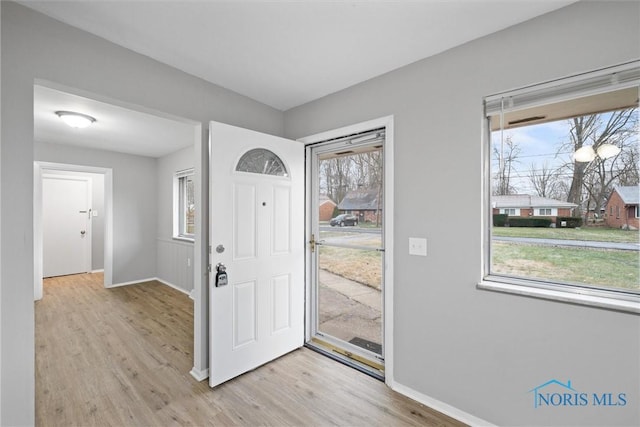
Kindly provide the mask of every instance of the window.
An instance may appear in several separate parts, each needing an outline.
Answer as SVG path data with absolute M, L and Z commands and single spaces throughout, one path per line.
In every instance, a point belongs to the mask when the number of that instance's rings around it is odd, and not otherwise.
M 485 115 L 487 119 L 487 142 L 485 149 L 486 222 L 484 280 L 479 286 L 507 292 L 527 293 L 549 298 L 563 291 L 563 299 L 592 297 L 613 304 L 640 303 L 640 258 L 637 247 L 640 236 L 638 218 L 616 219 L 611 215 L 602 217 L 615 187 L 631 187 L 631 193 L 640 191 L 638 105 L 640 78 L 640 61 L 485 98 Z M 511 213 L 511 209 L 495 209 L 507 200 L 531 215 L 499 220 L 493 216 L 498 213 Z M 620 216 L 616 206 L 616 217 Z
M 287 177 L 287 170 L 282 161 L 276 154 L 269 150 L 259 148 L 257 149 L 253 149 L 245 153 L 240 159 L 236 167 L 236 171 L 263 174 Z
M 506 214 L 512 216 L 516 216 L 516 209 L 514 208 L 504 208 L 506 209 L 502 209 L 501 212 L 502 214 Z
M 193 168 L 181 171 L 175 173 L 174 180 L 174 238 L 181 238 L 193 240 L 195 232 L 195 199 L 194 172 Z

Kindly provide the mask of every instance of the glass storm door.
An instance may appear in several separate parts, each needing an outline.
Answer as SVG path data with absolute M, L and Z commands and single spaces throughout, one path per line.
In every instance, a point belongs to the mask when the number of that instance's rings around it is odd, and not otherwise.
M 307 148 L 307 164 L 311 174 L 309 180 L 311 248 L 310 284 L 308 309 L 310 313 L 309 331 L 307 345 L 379 378 L 384 378 L 384 316 L 383 305 L 384 285 L 383 276 L 384 256 L 383 167 L 384 129 L 378 129 L 331 141 L 312 145 Z

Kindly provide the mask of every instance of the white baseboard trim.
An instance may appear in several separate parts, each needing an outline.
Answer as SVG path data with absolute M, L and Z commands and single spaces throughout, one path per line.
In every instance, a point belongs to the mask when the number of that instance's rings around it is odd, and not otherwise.
M 159 278 L 155 278 L 155 280 L 163 284 L 181 292 L 182 293 L 187 295 L 190 296 L 190 292 L 179 287 L 171 283 Z
M 190 292 L 183 289 L 166 281 L 156 277 L 151 277 L 153 278 L 148 278 L 132 281 L 119 283 L 106 286 L 108 288 L 112 288 L 124 286 L 134 285 L 146 282 L 153 281 L 157 281 L 178 291 L 189 296 L 190 296 Z
M 208 368 L 204 370 L 198 370 L 194 366 L 190 372 L 190 373 L 198 382 L 202 381 L 208 378 L 209 376 L 209 370 Z
M 93 274 L 98 273 L 103 273 L 104 271 L 104 269 L 95 269 L 97 270 L 93 270 L 89 273 Z
M 189 293 L 189 297 L 193 300 L 195 300 L 195 289 L 192 289 Z
M 392 386 L 394 390 L 437 411 L 442 413 L 466 424 L 472 426 L 480 426 L 495 427 L 495 425 L 487 421 L 433 398 L 416 391 L 409 387 L 396 383 Z
M 140 279 L 132 281 L 118 283 L 105 286 L 107 288 L 112 288 L 124 286 L 133 285 L 151 281 L 153 281 L 157 280 L 156 278 L 152 277 L 153 278 L 148 278 Z

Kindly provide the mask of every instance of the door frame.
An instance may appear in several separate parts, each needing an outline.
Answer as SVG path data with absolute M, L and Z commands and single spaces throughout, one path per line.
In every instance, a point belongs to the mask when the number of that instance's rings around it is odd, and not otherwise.
M 391 115 L 327 131 L 298 139 L 307 147 L 313 144 L 379 128 L 385 128 L 385 143 L 383 152 L 384 178 L 383 223 L 385 252 L 384 253 L 384 303 L 383 307 L 384 325 L 383 331 L 384 339 L 385 383 L 392 388 L 394 384 L 393 367 L 393 304 L 394 286 L 393 282 L 394 232 L 394 180 L 394 116 Z M 307 244 L 305 255 L 305 343 L 311 339 L 311 303 L 312 281 L 311 260 L 312 254 Z M 305 162 L 306 179 L 305 222 L 305 239 L 309 242 L 312 231 L 312 194 L 311 157 L 307 156 Z
M 33 222 L 34 234 L 34 300 L 40 300 L 43 295 L 43 222 L 42 189 L 42 181 L 48 171 L 104 174 L 104 222 L 105 226 L 104 241 L 104 287 L 112 285 L 113 275 L 113 193 L 113 176 L 112 169 L 79 165 L 34 161 L 34 192 L 33 196 L 34 212 Z

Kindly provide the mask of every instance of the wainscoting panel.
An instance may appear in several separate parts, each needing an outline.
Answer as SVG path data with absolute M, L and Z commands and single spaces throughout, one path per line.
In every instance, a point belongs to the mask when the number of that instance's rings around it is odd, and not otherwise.
M 157 252 L 157 274 L 159 279 L 172 285 L 189 293 L 193 290 L 194 284 L 194 247 L 193 243 L 168 239 L 158 239 Z

